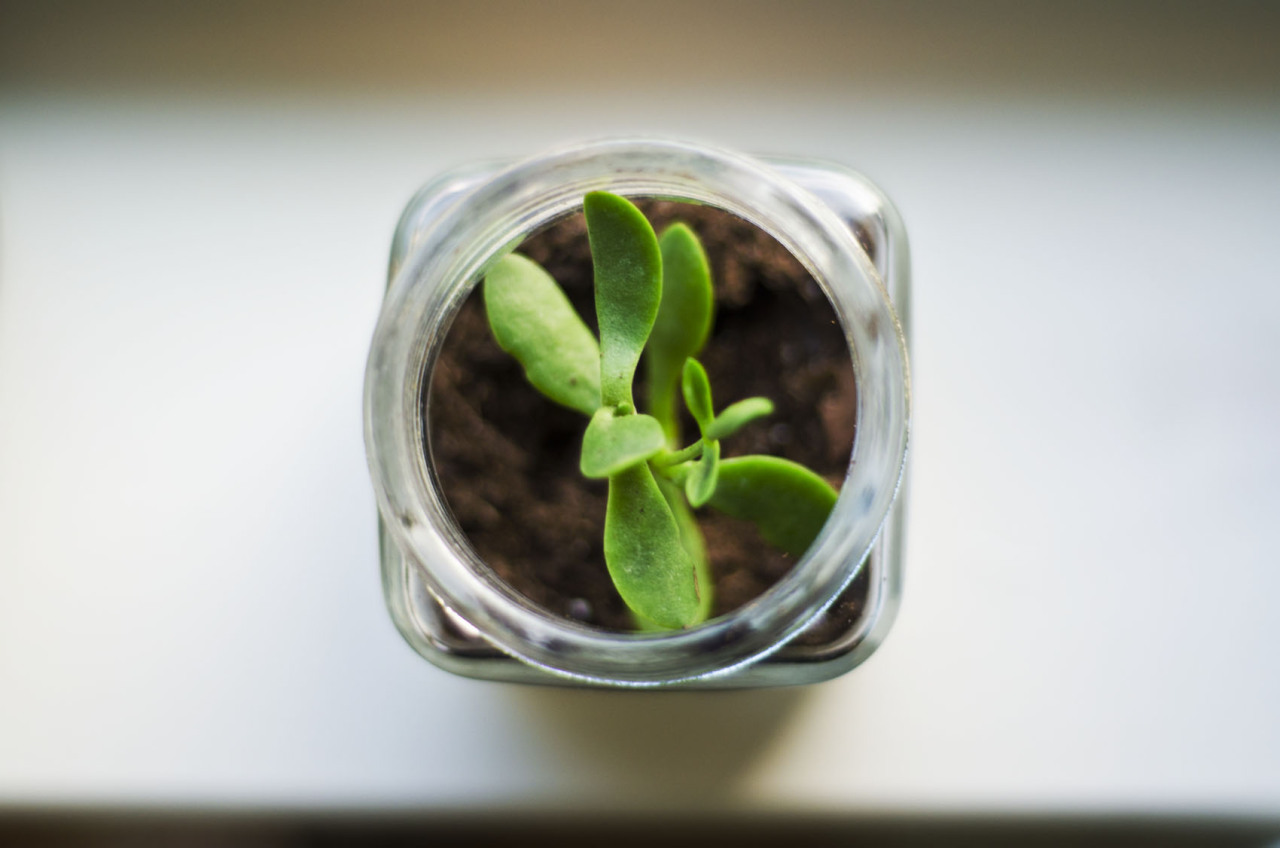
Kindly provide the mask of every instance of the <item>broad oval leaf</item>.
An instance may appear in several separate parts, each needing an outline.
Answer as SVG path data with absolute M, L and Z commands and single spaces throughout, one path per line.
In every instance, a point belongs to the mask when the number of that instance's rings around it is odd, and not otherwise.
M 496 262 L 486 276 L 483 285 L 483 295 L 488 322 L 497 344 L 520 362 L 530 383 L 551 400 L 591 416 L 600 406 L 600 353 L 596 340 L 553 278 L 538 264 L 518 254 L 509 254 Z
M 662 422 L 670 441 L 674 443 L 678 438 L 675 398 L 686 358 L 698 355 L 705 343 L 711 328 L 714 300 L 709 263 L 700 241 L 688 225 L 677 223 L 667 228 L 658 239 L 662 262 L 662 291 L 660 307 L 645 350 L 648 410 Z
M 685 490 L 687 499 L 692 507 L 699 508 L 710 500 L 717 486 L 720 463 L 720 441 L 704 441 L 705 446 L 700 460 L 694 465 L 685 481 Z
M 822 529 L 836 501 L 838 493 L 826 481 L 802 465 L 778 457 L 752 455 L 721 461 L 718 482 L 710 501 L 712 507 L 731 516 L 750 521 L 756 525 L 765 540 L 797 558 L 804 554 Z
M 580 470 L 585 477 L 601 479 L 608 477 L 645 460 L 665 448 L 665 436 L 659 422 L 649 415 L 631 414 L 617 416 L 611 407 L 603 407 L 593 415 L 584 435 L 580 460 Z
M 708 376 L 703 366 L 695 359 L 689 358 L 684 362 L 682 385 L 686 405 L 704 435 L 714 418 L 713 404 Z
M 706 430 L 706 438 L 719 440 L 729 436 L 751 421 L 770 414 L 774 411 L 774 404 L 766 397 L 752 397 L 732 404 L 721 411 Z
M 695 566 L 682 542 L 679 527 L 673 514 L 647 465 L 641 463 L 610 477 L 604 534 L 604 554 L 611 577 L 622 598 L 637 616 L 662 627 L 681 628 L 697 623 L 700 609 L 699 588 Z
M 656 317 L 661 298 L 661 256 L 653 229 L 640 211 L 625 198 L 605 192 L 591 192 L 584 197 L 584 209 L 593 264 L 596 307 L 600 332 L 600 382 L 603 405 L 616 406 L 632 400 L 631 389 L 636 367 Z

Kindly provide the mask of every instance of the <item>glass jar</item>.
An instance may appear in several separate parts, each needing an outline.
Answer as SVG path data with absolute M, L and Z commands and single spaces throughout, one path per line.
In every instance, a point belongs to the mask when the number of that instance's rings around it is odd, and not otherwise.
M 863 176 L 839 166 L 803 160 L 756 159 L 701 145 L 662 139 L 614 139 L 570 147 L 518 163 L 485 162 L 448 172 L 421 189 L 406 208 L 394 236 L 388 289 L 371 347 L 365 383 L 365 439 L 380 515 L 382 577 L 387 604 L 398 629 L 416 650 L 438 666 L 466 676 L 509 681 L 635 686 L 739 687 L 817 682 L 850 670 L 877 648 L 892 622 L 900 592 L 910 394 L 905 330 L 909 292 L 908 248 L 900 218 L 885 196 Z M 424 425 L 423 395 L 454 314 L 491 263 L 542 227 L 580 207 L 585 193 L 595 190 L 713 205 L 760 227 L 794 254 L 828 295 L 849 344 L 857 388 L 856 434 L 848 471 L 832 514 L 811 548 L 775 586 L 740 609 L 684 631 L 655 634 L 604 631 L 553 615 L 514 591 L 480 561 L 451 517 L 433 471 Z M 867 595 L 860 614 L 840 619 L 841 597 L 852 585 Z M 788 644 L 804 631 L 820 628 L 825 637 Z M 852 582 L 864 567 L 869 579 Z

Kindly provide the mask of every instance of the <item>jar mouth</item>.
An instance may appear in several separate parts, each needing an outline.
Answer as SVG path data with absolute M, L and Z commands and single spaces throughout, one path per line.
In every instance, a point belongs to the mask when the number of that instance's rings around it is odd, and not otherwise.
M 666 139 L 616 139 L 572 146 L 521 162 L 499 172 L 445 211 L 423 232 L 390 284 L 374 336 L 366 377 L 364 434 L 381 515 L 395 544 L 423 567 L 423 579 L 443 603 L 505 652 L 556 674 L 618 685 L 655 685 L 728 673 L 779 648 L 824 609 L 856 575 L 894 500 L 905 463 L 909 428 L 909 377 L 903 333 L 882 281 L 851 233 L 830 209 L 804 190 L 757 160 L 714 148 Z M 810 549 L 778 583 L 745 606 L 689 630 L 657 634 L 604 631 L 562 618 L 522 597 L 480 562 L 448 510 L 427 453 L 421 400 L 453 316 L 490 264 L 538 229 L 581 207 L 583 195 L 598 189 L 632 197 L 654 197 L 716 206 L 761 228 L 788 249 L 810 272 L 835 309 L 851 354 L 857 387 L 857 433 L 846 477 L 830 519 Z

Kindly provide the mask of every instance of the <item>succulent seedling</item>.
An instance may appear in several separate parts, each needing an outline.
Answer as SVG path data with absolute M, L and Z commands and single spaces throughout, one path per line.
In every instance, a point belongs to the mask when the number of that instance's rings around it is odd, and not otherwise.
M 603 544 L 605 560 L 615 586 L 643 629 L 687 628 L 706 620 L 712 607 L 712 588 L 705 546 L 693 511 L 705 506 L 754 523 L 765 541 L 799 558 L 809 547 L 826 521 L 838 494 L 827 482 L 804 466 L 778 457 L 758 455 L 721 459 L 721 442 L 752 421 L 773 412 L 773 402 L 760 396 L 741 400 L 716 412 L 707 373 L 697 359 L 711 331 L 714 303 L 709 265 L 699 238 L 685 224 L 673 224 L 658 238 L 645 216 L 627 199 L 604 191 L 586 194 L 584 208 L 593 265 L 598 341 L 554 279 L 537 263 L 513 252 L 494 262 L 485 278 L 483 292 L 489 324 L 497 344 L 520 362 L 531 385 L 551 400 L 587 416 L 579 465 L 582 475 L 609 481 Z M 681 399 L 698 428 L 698 438 L 680 447 L 679 403 Z M 646 370 L 645 412 L 637 410 L 633 394 L 634 375 L 643 358 Z

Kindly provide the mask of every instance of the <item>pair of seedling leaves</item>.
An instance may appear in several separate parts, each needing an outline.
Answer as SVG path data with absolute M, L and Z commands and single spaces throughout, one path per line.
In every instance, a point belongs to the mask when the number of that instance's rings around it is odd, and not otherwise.
M 641 212 L 625 198 L 601 191 L 585 195 L 584 208 L 594 269 L 595 300 L 600 336 L 598 343 L 555 280 L 535 262 L 512 252 L 493 264 L 484 281 L 484 303 L 495 341 L 522 364 L 529 382 L 549 399 L 589 416 L 579 466 L 585 477 L 609 480 L 603 551 L 613 582 L 643 628 L 685 628 L 707 619 L 711 606 L 711 585 L 705 548 L 691 509 L 706 505 L 756 524 L 764 540 L 799 558 L 824 525 L 837 496 L 834 488 L 803 466 L 771 455 L 721 459 L 720 441 L 751 421 L 772 412 L 772 402 L 760 397 L 739 401 L 715 414 L 707 373 L 696 359 L 710 332 L 714 300 L 708 263 L 699 240 L 685 224 L 671 225 L 659 239 Z M 678 450 L 677 388 L 698 427 L 700 439 Z M 646 362 L 648 415 L 636 411 L 631 388 L 642 354 Z

